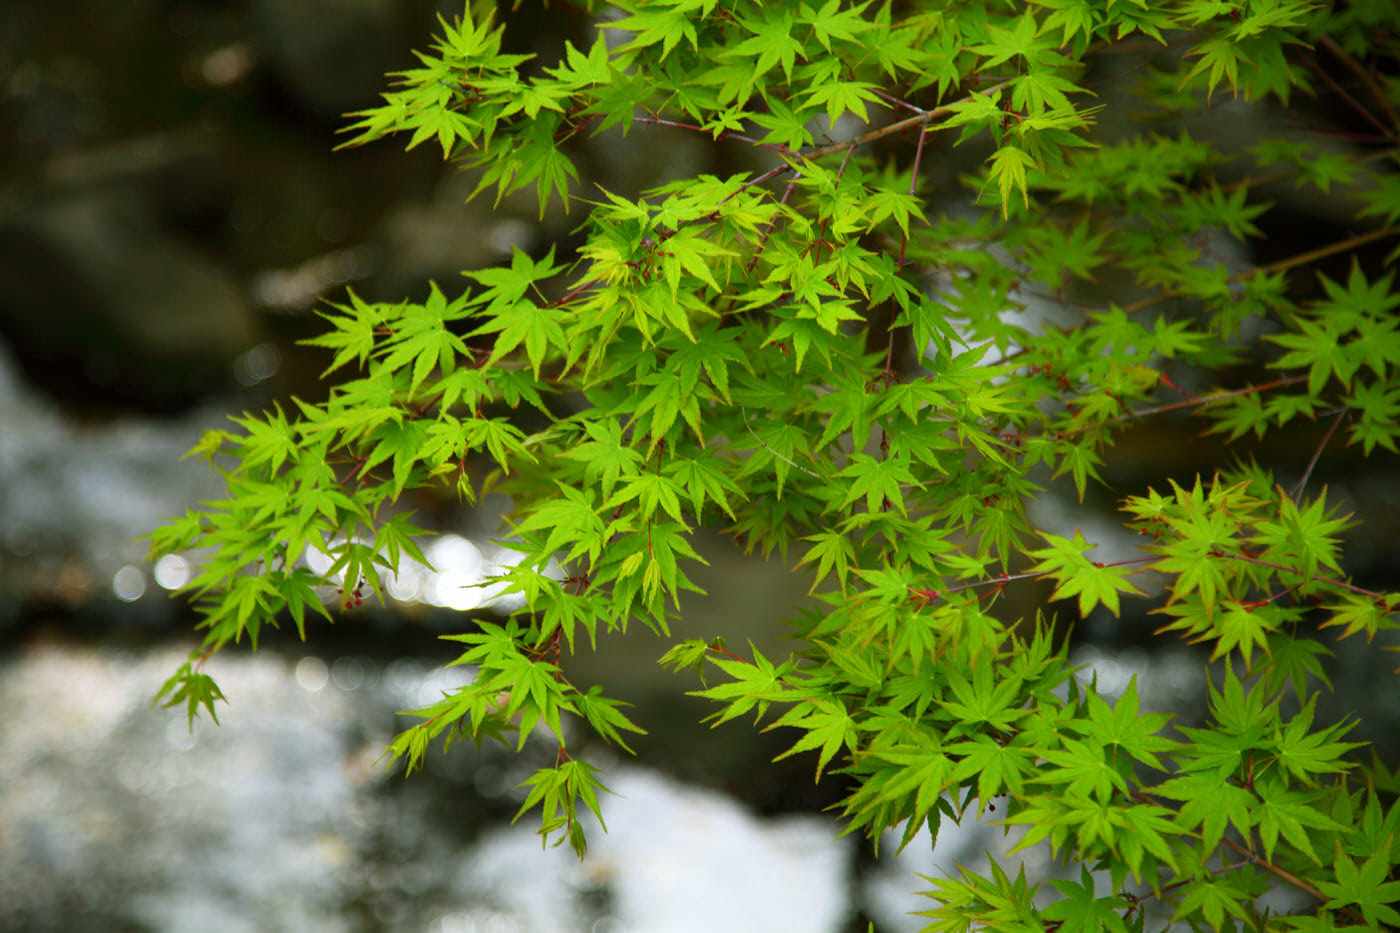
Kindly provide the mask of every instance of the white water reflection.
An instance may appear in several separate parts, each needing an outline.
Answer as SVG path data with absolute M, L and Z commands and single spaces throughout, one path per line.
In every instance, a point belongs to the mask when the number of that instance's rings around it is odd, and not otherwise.
M 132 602 L 140 598 L 146 590 L 146 578 L 144 573 L 140 568 L 133 565 L 125 565 L 114 574 L 112 582 L 112 589 L 115 596 L 123 602 Z
M 330 678 L 329 669 L 323 660 L 314 656 L 307 656 L 297 663 L 294 674 L 296 682 L 302 689 L 313 693 L 318 692 L 325 688 Z
M 421 571 L 425 576 L 422 592 L 423 601 L 438 607 L 464 611 L 482 606 L 484 593 L 481 589 L 487 571 L 482 553 L 475 545 L 460 535 L 446 534 L 431 542 L 424 552 L 433 570 L 419 565 L 408 569 Z
M 180 554 L 170 554 L 162 557 L 154 564 L 153 575 L 157 584 L 166 590 L 176 590 L 188 583 L 192 576 L 192 566 L 189 560 Z
M 368 914 L 385 931 L 551 930 L 563 933 L 645 930 L 651 933 L 763 929 L 835 933 L 850 913 L 852 840 L 834 840 L 838 827 L 828 816 L 761 819 L 726 797 L 623 765 L 607 765 L 606 834 L 594 825 L 588 858 L 580 864 L 567 847 L 542 849 L 531 817 L 509 826 L 513 798 L 534 765 L 505 752 L 457 745 L 438 770 L 459 772 L 445 784 L 425 774 L 391 782 L 380 753 L 400 722 L 394 711 L 465 682 L 471 671 L 403 659 L 384 668 L 365 658 L 287 660 L 272 654 L 218 656 L 207 664 L 230 700 L 219 704 L 219 727 L 202 718 L 190 730 L 183 711 L 151 707 L 153 690 L 186 656 L 180 648 L 119 655 L 49 643 L 0 662 L 0 700 L 8 714 L 0 745 L 0 930 L 124 929 L 336 933 L 363 928 Z M 487 798 L 506 797 L 492 825 L 459 798 L 475 784 Z
M 402 554 L 396 572 L 385 572 L 382 577 L 385 591 L 390 598 L 403 605 L 421 604 L 458 611 L 486 609 L 505 615 L 525 604 L 521 594 L 506 592 L 507 584 L 497 578 L 518 564 L 527 555 L 495 544 L 481 546 L 459 534 L 447 533 L 420 542 L 427 564 Z M 304 558 L 305 565 L 327 582 L 327 591 L 321 595 L 329 605 L 340 594 L 329 587 L 345 588 L 344 571 L 330 572 L 336 561 L 331 555 L 310 547 Z M 556 560 L 546 564 L 545 574 L 556 579 L 563 578 L 563 572 Z M 332 550 L 343 547 L 347 539 L 337 538 L 329 543 Z

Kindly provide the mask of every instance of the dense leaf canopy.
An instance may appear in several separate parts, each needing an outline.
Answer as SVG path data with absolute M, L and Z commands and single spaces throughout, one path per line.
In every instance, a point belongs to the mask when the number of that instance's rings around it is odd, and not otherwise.
M 1075 870 L 1049 880 L 1004 871 L 931 879 L 930 930 L 1132 930 L 1150 914 L 1204 929 L 1327 929 L 1400 925 L 1395 776 L 1358 758 L 1346 724 L 1316 722 L 1317 690 L 1329 687 L 1326 637 L 1363 635 L 1388 648 L 1400 597 L 1351 583 L 1340 544 L 1350 520 L 1311 478 L 1322 447 L 1348 445 L 1377 458 L 1397 454 L 1400 341 L 1388 248 L 1400 221 L 1398 7 L 1374 0 L 1333 7 L 1313 0 L 1061 0 L 960 2 L 617 0 L 592 36 L 546 62 L 502 51 L 503 28 L 477 3 L 449 23 L 377 105 L 351 116 L 349 146 L 399 133 L 473 169 L 488 196 L 533 191 L 542 213 L 561 203 L 579 223 L 577 243 L 468 273 L 465 289 L 390 305 L 348 295 L 325 312 L 330 397 L 239 417 L 195 448 L 226 476 L 228 493 L 152 534 L 153 555 L 205 547 L 202 572 L 189 586 L 206 641 L 161 692 L 194 715 L 223 698 L 201 667 L 211 653 L 288 617 L 303 635 L 334 578 L 350 604 L 421 552 L 398 501 L 407 489 L 443 485 L 470 502 L 489 486 L 514 503 L 501 539 L 521 556 L 498 580 L 524 604 L 511 618 L 455 636 L 475 679 L 423 709 L 390 748 L 411 772 L 438 738 L 523 742 L 538 726 L 558 744 L 557 762 L 531 776 L 522 812 L 538 811 L 543 836 L 584 849 L 582 811 L 606 812 L 601 774 L 571 752 L 569 718 L 621 749 L 635 725 L 619 702 L 564 676 L 560 654 L 640 623 L 666 637 L 697 557 L 692 534 L 717 528 L 807 574 L 818 608 L 795 619 L 795 652 L 782 658 L 708 639 L 671 641 L 662 663 L 699 672 L 716 721 L 756 716 L 846 781 L 845 830 L 903 839 L 1006 798 L 997 811 L 1023 847 L 1043 842 Z M 1027 508 L 1062 476 L 1082 497 L 1112 461 L 1119 432 L 1147 417 L 1197 415 L 1212 444 L 1321 424 L 1289 489 L 1258 464 L 1138 488 L 1120 506 L 1142 546 L 1134 557 L 1099 561 L 1084 530 L 1037 533 Z M 1140 710 L 1136 684 L 1111 701 L 1072 674 L 1062 629 L 997 613 L 1002 589 L 1030 576 L 1048 579 L 1062 620 L 1150 597 L 1170 633 L 1208 646 L 1218 674 L 1205 724 L 1173 729 L 1166 714 Z M 638 193 L 582 185 L 574 147 L 593 133 L 622 148 L 700 135 L 744 168 L 683 178 Z M 1280 184 L 1341 206 L 1349 236 L 1261 266 L 1240 260 Z M 1195 129 L 1207 114 L 1293 113 L 1311 98 L 1332 102 L 1347 139 L 1279 131 L 1242 145 Z M 964 164 L 965 201 L 930 201 L 931 175 Z M 1274 917 L 1258 898 L 1276 886 L 1295 891 L 1295 912 Z M 1312 264 L 1350 257 L 1344 277 L 1319 276 Z M 305 565 L 311 548 L 334 558 L 323 576 Z

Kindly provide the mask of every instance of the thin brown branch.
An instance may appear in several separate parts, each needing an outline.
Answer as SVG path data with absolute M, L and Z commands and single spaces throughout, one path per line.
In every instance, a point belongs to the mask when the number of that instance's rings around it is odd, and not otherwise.
M 718 136 L 714 136 L 712 131 L 698 125 L 669 120 L 656 116 L 638 116 L 635 122 L 682 129 L 700 133 L 712 137 L 715 141 L 736 140 L 756 146 L 770 149 L 784 156 L 794 156 L 799 155 L 785 146 L 763 142 L 746 135 L 727 130 L 722 131 Z
M 1348 104 L 1359 115 L 1378 130 L 1382 137 L 1388 139 L 1392 137 L 1392 130 L 1387 128 L 1380 120 L 1334 80 L 1320 65 L 1313 56 L 1307 63 L 1310 70 L 1324 81 L 1332 91 Z
M 974 91 L 955 103 L 928 110 L 923 110 L 912 116 L 866 133 L 848 140 L 833 143 L 798 155 L 805 160 L 810 161 L 847 149 L 852 149 L 883 138 L 925 125 L 940 117 L 952 114 L 959 104 L 979 95 L 989 95 L 1008 86 L 1011 81 L 1004 81 L 985 89 Z
M 720 645 L 716 642 L 707 643 L 706 648 L 710 651 L 723 655 L 733 660 L 752 666 L 753 662 L 728 650 Z
M 1369 590 L 1329 577 L 1313 575 L 1308 580 L 1342 589 L 1351 593 L 1379 601 L 1384 599 L 1385 595 L 1379 592 Z M 1217 556 L 1224 556 L 1244 562 L 1301 575 L 1301 571 L 1294 567 L 1265 560 L 1242 554 L 1226 554 L 1222 552 Z
M 1131 411 L 1112 419 L 1058 433 L 1064 436 L 1068 436 L 1147 416 L 1178 410 L 1197 407 L 1243 395 L 1266 391 L 1306 381 L 1308 377 L 1304 375 L 1287 377 L 1259 385 L 1251 385 L 1235 390 L 1203 396 L 1196 396 L 1182 401 Z
M 915 197 L 917 192 L 917 186 L 926 137 L 925 133 L 921 131 L 918 138 L 914 160 L 911 172 L 910 193 L 911 198 Z M 898 268 L 902 270 L 906 261 L 906 250 L 908 239 L 907 226 L 903 233 L 901 240 L 898 262 Z
M 1343 406 L 1337 413 L 1324 437 L 1318 445 L 1309 461 L 1303 474 L 1289 497 L 1297 504 L 1322 453 L 1349 410 Z
M 1344 50 L 1329 36 L 1323 35 L 1318 43 L 1341 62 L 1360 79 L 1375 100 L 1383 109 L 1392 128 L 1400 131 L 1400 119 L 1390 101 L 1389 97 L 1370 72 L 1366 69 L 1351 55 Z M 1386 134 L 1393 138 L 1394 130 Z
M 1326 902 L 1329 898 L 1312 884 L 1296 876 L 1229 838 L 1222 838 L 1221 842 L 1234 850 L 1251 863 L 1273 874 L 1286 882 L 1316 898 L 1321 902 Z M 1129 791 L 1130 797 L 1140 802 L 1158 806 L 1162 806 L 1158 800 L 1140 791 Z M 1342 912 L 1359 921 L 1365 922 L 1354 907 L 1343 907 Z
M 1263 266 L 1227 276 L 1226 283 L 1243 281 L 1262 275 L 1285 271 L 1297 266 L 1311 263 L 1338 253 L 1357 248 L 1368 243 L 1391 236 L 1400 235 L 1400 226 L 1388 226 L 1340 241 Z M 1166 300 L 1186 296 L 1179 290 L 1172 289 L 1123 307 L 1123 311 L 1130 314 L 1147 308 Z
M 912 596 L 922 604 L 962 591 L 987 587 L 1003 587 L 1009 583 L 1023 580 L 1049 577 L 1050 573 L 1043 571 L 1028 571 L 1014 574 L 1004 574 L 954 585 L 943 590 L 935 590 L 914 588 L 910 591 Z M 1114 567 L 1125 566 L 1159 560 L 1159 555 L 1150 555 L 1141 557 L 1131 558 L 1097 564 L 1102 567 Z
M 1326 902 L 1329 898 L 1313 885 L 1269 861 L 1230 839 L 1225 838 L 1221 841 L 1230 847 L 1257 866 L 1271 873 L 1322 902 Z M 1363 918 L 1352 908 L 1344 908 L 1343 911 L 1353 918 L 1365 922 Z

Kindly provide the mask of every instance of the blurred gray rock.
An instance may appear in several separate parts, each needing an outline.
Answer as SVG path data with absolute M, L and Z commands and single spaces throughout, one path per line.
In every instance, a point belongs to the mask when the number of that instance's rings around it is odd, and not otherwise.
M 259 0 L 254 4 L 261 43 L 269 67 L 302 107 L 322 118 L 338 119 L 342 114 L 378 104 L 386 72 L 414 65 L 406 51 L 423 37 L 409 35 L 404 23 L 403 4 L 394 0 Z
M 87 382 L 135 399 L 162 404 L 167 398 L 225 382 L 236 356 L 258 342 L 258 326 L 251 309 L 236 283 L 220 265 L 161 226 L 148 200 L 132 188 L 77 187 L 11 204 L 0 212 L 0 323 L 25 359 L 31 378 L 64 395 L 62 382 Z

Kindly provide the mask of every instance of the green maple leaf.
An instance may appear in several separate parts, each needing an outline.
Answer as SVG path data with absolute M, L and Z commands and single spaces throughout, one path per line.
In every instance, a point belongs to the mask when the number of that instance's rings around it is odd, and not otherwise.
M 187 662 L 176 673 L 166 680 L 154 698 L 153 703 L 164 701 L 166 709 L 185 702 L 188 722 L 191 729 L 201 706 L 205 709 L 217 725 L 218 721 L 214 705 L 216 701 L 228 702 L 212 678 L 205 674 L 194 671 L 191 663 Z
M 1096 605 L 1103 603 L 1116 617 L 1119 613 L 1119 593 L 1144 594 L 1125 578 L 1133 572 L 1132 568 L 1106 566 L 1090 562 L 1083 554 L 1097 546 L 1089 543 L 1077 529 L 1072 539 L 1041 533 L 1051 547 L 1026 552 L 1032 557 L 1041 559 L 1032 570 L 1053 576 L 1058 585 L 1051 599 L 1062 599 L 1077 595 L 1081 616 L 1086 616 Z
M 1210 929 L 1221 930 L 1227 928 L 1225 914 L 1229 914 L 1247 923 L 1251 920 L 1251 912 L 1245 905 L 1251 899 L 1246 891 L 1226 879 L 1210 878 L 1192 885 L 1180 902 L 1173 920 L 1185 919 L 1190 913 L 1199 913 L 1210 925 Z
M 1400 881 L 1387 881 L 1392 869 L 1388 850 L 1370 856 L 1359 866 L 1345 853 L 1337 853 L 1336 865 L 1338 882 L 1318 882 L 1318 888 L 1331 898 L 1323 907 L 1336 908 L 1354 905 L 1360 909 L 1367 923 L 1376 926 L 1382 923 L 1393 926 L 1400 925 L 1400 913 L 1388 905 L 1400 901 Z
M 1276 762 L 1295 779 L 1308 786 L 1315 786 L 1314 775 L 1341 773 L 1352 766 L 1341 759 L 1347 752 L 1364 744 L 1332 741 L 1345 733 L 1349 727 L 1334 727 L 1310 734 L 1316 700 L 1315 694 L 1298 713 L 1281 729 L 1277 729 L 1275 741 L 1277 750 L 1272 760 Z
M 809 592 L 813 592 L 834 569 L 843 595 L 846 591 L 846 581 L 850 565 L 856 561 L 855 548 L 847 535 L 834 531 L 827 531 L 804 537 L 803 540 L 816 542 L 798 562 L 797 566 L 816 561 L 817 569 Z
M 852 456 L 850 464 L 836 475 L 842 477 L 851 477 L 851 483 L 841 504 L 842 508 L 864 497 L 867 509 L 873 512 L 879 510 L 887 503 L 895 507 L 903 514 L 905 509 L 902 487 L 906 485 L 923 488 L 908 469 L 908 456 L 892 456 L 882 459 L 859 453 Z
M 999 794 L 1006 793 L 1018 795 L 1023 792 L 1024 782 L 1036 772 L 1035 755 L 1027 749 L 1010 745 L 1003 745 L 986 735 L 978 735 L 975 739 L 950 744 L 946 750 L 951 755 L 961 755 L 962 759 L 950 777 L 950 781 L 960 784 L 975 776 L 977 780 L 977 794 L 980 800 L 989 802 Z
M 1256 782 L 1256 790 L 1261 800 L 1254 813 L 1259 835 L 1266 857 L 1272 860 L 1280 835 L 1315 865 L 1323 864 L 1312 846 L 1307 832 L 1308 828 L 1335 831 L 1347 828 L 1318 809 L 1320 793 L 1316 791 L 1305 791 L 1288 788 L 1280 781 L 1269 779 Z
M 788 726 L 805 729 L 808 733 L 791 747 L 777 756 L 775 761 L 806 750 L 820 749 L 816 770 L 815 779 L 819 780 L 823 770 L 842 746 L 853 753 L 856 749 L 858 732 L 853 718 L 843 704 L 832 698 L 799 705 L 771 724 L 767 729 Z
M 1028 59 L 1036 57 L 1037 53 L 1050 48 L 1054 42 L 1048 38 L 1040 37 L 1041 30 L 1032 12 L 1028 9 L 1017 19 L 1014 29 L 1008 30 L 990 22 L 987 27 L 987 42 L 972 46 L 971 51 L 987 57 L 980 67 L 992 68 L 1018 56 Z
M 1039 778 L 1051 784 L 1066 784 L 1068 793 L 1087 796 L 1091 794 L 1101 801 L 1109 800 L 1115 793 L 1128 794 L 1129 788 L 1122 775 L 1107 760 L 1104 747 L 1096 743 L 1088 743 L 1066 738 L 1060 749 L 1045 750 L 1044 757 L 1052 767 L 1043 769 Z
M 1216 774 L 1205 772 L 1197 772 L 1172 778 L 1152 788 L 1151 793 L 1183 802 L 1174 819 L 1178 828 L 1183 831 L 1192 831 L 1200 827 L 1203 845 L 1206 850 L 1214 850 L 1219 844 L 1228 825 L 1244 836 L 1248 836 L 1256 821 L 1254 810 L 1258 803 L 1257 797 L 1248 790 Z
M 582 423 L 589 440 L 569 447 L 558 454 L 562 458 L 585 463 L 585 480 L 590 483 L 600 482 L 603 497 L 611 497 L 614 486 L 622 478 L 629 478 L 638 474 L 644 459 L 641 453 L 624 442 L 622 435 L 622 424 L 617 420 L 592 418 Z
M 1093 736 L 1096 741 L 1123 751 L 1133 758 L 1160 771 L 1164 767 L 1157 755 L 1179 749 L 1180 744 L 1157 735 L 1171 719 L 1170 715 L 1160 713 L 1142 714 L 1140 710 L 1135 675 L 1112 707 L 1095 692 L 1090 692 L 1087 698 L 1088 719 L 1072 721 L 1069 726 L 1082 734 Z
M 1035 159 L 1025 150 L 1015 146 L 1002 146 L 996 150 L 989 160 L 992 164 L 988 173 L 988 183 L 996 182 L 999 193 L 999 198 L 1004 216 L 1009 216 L 1009 206 L 1011 193 L 1014 189 L 1023 195 L 1023 206 L 1029 208 L 1027 172 L 1038 167 Z
M 1045 919 L 1059 922 L 1059 933 L 1097 933 L 1102 930 L 1111 933 L 1129 933 L 1129 928 L 1124 920 L 1124 911 L 1130 904 L 1124 896 L 1113 894 L 1099 898 L 1095 893 L 1095 881 L 1087 867 L 1081 867 L 1081 882 L 1053 880 L 1049 882 L 1065 897 L 1045 907 L 1040 913 Z

